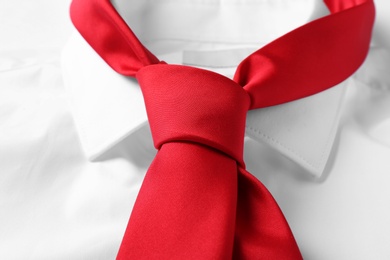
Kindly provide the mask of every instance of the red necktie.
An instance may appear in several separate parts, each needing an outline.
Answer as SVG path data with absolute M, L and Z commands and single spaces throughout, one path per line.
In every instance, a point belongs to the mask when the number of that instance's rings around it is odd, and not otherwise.
M 303 259 L 286 220 L 269 192 L 258 180 L 245 170 L 243 159 L 243 145 L 246 114 L 248 110 L 284 103 L 314 94 L 336 85 L 351 75 L 362 63 L 368 51 L 374 17 L 374 1 L 364 0 L 325 1 L 332 14 L 307 24 L 277 39 L 249 56 L 239 64 L 233 80 L 212 72 L 188 66 L 170 65 L 160 61 L 144 47 L 112 6 L 109 0 L 73 0 L 71 7 L 71 16 L 76 28 L 102 58 L 115 70 L 121 74 L 137 78 L 142 90 L 155 146 L 158 152 L 146 175 L 135 204 L 118 254 L 119 259 Z

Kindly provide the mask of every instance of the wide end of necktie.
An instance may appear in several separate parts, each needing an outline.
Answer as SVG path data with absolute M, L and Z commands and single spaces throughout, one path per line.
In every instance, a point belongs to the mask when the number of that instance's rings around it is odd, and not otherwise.
M 173 65 L 151 65 L 140 70 L 137 75 L 144 97 L 155 146 L 160 150 L 148 171 L 138 196 L 117 259 L 253 259 L 259 256 L 265 259 L 301 259 L 301 255 L 285 218 L 271 195 L 259 181 L 245 170 L 242 157 L 246 112 L 250 105 L 249 96 L 243 88 L 229 79 L 215 73 L 190 67 Z

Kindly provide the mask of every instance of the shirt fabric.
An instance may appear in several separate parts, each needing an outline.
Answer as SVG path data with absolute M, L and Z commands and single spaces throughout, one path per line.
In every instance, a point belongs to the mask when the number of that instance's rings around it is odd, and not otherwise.
M 0 0 L 2 23 L 0 30 L 3 39 L 0 47 L 0 259 L 115 259 L 133 205 L 145 173 L 155 154 L 141 94 L 136 81 L 119 75 L 112 71 L 71 26 L 67 12 L 68 0 L 55 5 L 47 0 L 40 0 L 34 5 L 26 0 L 19 5 Z M 367 60 L 355 74 L 340 85 L 307 98 L 277 106 L 248 112 L 244 156 L 248 170 L 261 180 L 274 196 L 286 216 L 305 259 L 390 259 L 390 219 L 388 183 L 390 179 L 390 78 L 386 70 L 390 63 L 390 35 L 388 31 L 390 5 L 383 0 L 376 1 L 377 17 L 371 49 Z M 112 3 L 145 45 L 162 60 L 205 68 L 231 77 L 241 59 L 268 42 L 309 21 L 327 14 L 327 10 L 321 1 L 307 0 L 285 1 L 192 0 L 136 1 L 117 0 Z

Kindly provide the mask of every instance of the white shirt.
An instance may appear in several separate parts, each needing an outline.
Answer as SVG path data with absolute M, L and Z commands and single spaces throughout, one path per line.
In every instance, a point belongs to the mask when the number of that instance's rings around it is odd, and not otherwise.
M 1 33 L 0 54 L 0 259 L 114 259 L 144 175 L 155 153 L 147 123 L 142 97 L 136 82 L 114 73 L 71 26 L 67 12 L 69 1 L 64 1 L 59 5 L 46 0 L 32 2 L 25 0 L 18 5 L 0 0 Z M 262 181 L 276 198 L 290 225 L 305 259 L 390 259 L 390 188 L 390 77 L 386 70 L 390 64 L 390 35 L 388 31 L 390 5 L 383 0 L 377 2 L 377 19 L 371 51 L 363 67 L 345 82 L 329 90 L 304 99 L 269 108 L 252 111 L 248 114 L 245 159 L 248 170 Z M 133 1 L 115 0 L 114 5 L 146 46 L 161 59 L 171 63 L 182 63 L 205 68 L 231 77 L 239 61 L 254 50 L 289 31 L 327 13 L 322 2 L 311 0 L 282 1 L 196 0 Z

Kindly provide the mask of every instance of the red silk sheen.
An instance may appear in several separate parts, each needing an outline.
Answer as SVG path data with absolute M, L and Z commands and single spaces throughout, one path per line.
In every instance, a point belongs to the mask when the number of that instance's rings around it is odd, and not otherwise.
M 244 165 L 243 158 L 243 143 L 245 132 L 245 116 L 250 105 L 249 95 L 240 86 L 230 79 L 213 72 L 185 66 L 175 65 L 150 65 L 140 70 L 136 76 L 141 87 L 144 98 L 151 130 L 156 148 L 160 149 L 165 143 L 185 140 L 213 147 L 225 153 L 236 160 L 240 165 Z M 173 108 L 165 110 L 161 109 L 168 106 Z
M 77 0 L 72 2 L 70 14 L 72 21 L 80 33 L 89 43 L 93 42 L 92 46 L 101 56 L 106 62 L 110 66 L 116 71 L 124 75 L 130 76 L 134 76 L 139 69 L 150 64 L 158 63 L 159 61 L 153 54 L 142 45 L 138 39 L 119 15 L 109 0 Z
M 283 214 L 270 194 L 260 182 L 244 170 L 243 155 L 243 145 L 246 114 L 250 105 L 250 100 L 246 91 L 234 81 L 213 72 L 185 66 L 157 64 L 142 68 L 136 75 L 143 93 L 154 142 L 159 151 L 147 173 L 133 209 L 131 217 L 117 259 L 252 259 L 257 256 L 266 259 L 302 259 L 299 250 Z
M 289 227 L 277 204 L 265 187 L 253 176 L 245 170 L 243 159 L 243 144 L 246 115 L 248 110 L 287 102 L 314 94 L 331 87 L 349 77 L 362 63 L 368 51 L 374 17 L 374 8 L 372 0 L 362 1 L 345 0 L 325 1 L 332 14 L 307 24 L 281 37 L 250 55 L 239 64 L 233 80 L 212 72 L 187 66 L 164 64 L 143 46 L 112 6 L 109 0 L 73 0 L 71 7 L 71 18 L 76 27 L 85 39 L 112 68 L 123 75 L 136 77 L 143 93 L 154 144 L 158 152 L 146 175 L 136 201 L 116 259 L 303 259 Z
M 344 11 L 340 11 L 330 16 L 323 17 L 296 29 L 279 38 L 255 52 L 241 62 L 233 79 L 250 93 L 252 100 L 251 109 L 266 107 L 275 105 L 312 95 L 338 84 L 350 76 L 360 65 L 364 60 L 367 54 L 374 17 L 374 7 L 372 1 L 363 1 L 365 2 Z M 357 1 L 338 1 L 348 6 Z M 334 5 L 333 9 L 338 10 Z

